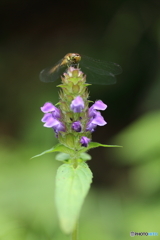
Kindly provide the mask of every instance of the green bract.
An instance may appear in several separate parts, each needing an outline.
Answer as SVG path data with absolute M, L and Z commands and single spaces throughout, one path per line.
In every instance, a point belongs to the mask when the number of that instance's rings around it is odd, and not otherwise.
M 74 150 L 67 147 L 62 144 L 58 144 L 54 147 L 39 154 L 32 157 L 33 158 L 39 157 L 45 154 L 55 152 L 60 152 L 66 154 L 60 156 L 65 156 L 60 159 L 56 159 L 60 161 L 70 160 L 71 158 L 76 156 L 78 160 L 78 158 L 80 158 L 84 161 L 89 160 L 91 160 L 86 157 L 81 157 L 84 156 L 91 156 L 88 154 L 86 155 L 82 155 L 83 152 L 83 154 L 87 151 L 94 148 L 101 147 L 121 147 L 123 146 L 115 145 L 108 145 L 102 144 L 95 142 L 90 142 L 88 146 L 89 147 L 81 147 L 78 152 L 77 150 L 76 153 Z M 69 163 L 71 163 L 70 161 Z

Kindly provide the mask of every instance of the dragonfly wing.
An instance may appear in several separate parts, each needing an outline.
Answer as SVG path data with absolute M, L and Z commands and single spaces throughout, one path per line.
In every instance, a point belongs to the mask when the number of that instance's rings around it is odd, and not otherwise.
M 121 67 L 117 64 L 115 63 L 102 61 L 97 59 L 95 59 L 85 56 L 83 56 L 81 61 L 80 64 L 82 67 L 82 72 L 84 67 L 84 72 L 87 76 L 87 82 L 95 84 L 108 85 L 116 83 L 116 80 L 115 75 L 117 75 L 121 73 L 122 71 Z
M 64 72 L 65 72 L 66 65 L 65 67 L 65 65 L 61 65 L 62 60 L 59 61 L 59 62 L 52 67 L 47 68 L 41 71 L 39 77 L 42 82 L 53 82 L 60 78 L 63 73 Z
M 88 57 L 89 56 L 83 56 L 81 61 L 83 65 L 90 66 L 94 68 L 100 69 L 113 74 L 116 75 L 120 74 L 122 73 L 122 69 L 120 65 L 116 63 L 104 61 Z
M 102 70 L 103 69 L 98 69 L 90 67 L 91 66 L 87 67 L 84 66 L 84 71 L 82 66 L 82 72 L 83 70 L 84 74 L 86 74 L 87 83 L 89 83 L 101 85 L 109 85 L 114 84 L 116 83 L 116 79 L 115 75 L 112 74 Z

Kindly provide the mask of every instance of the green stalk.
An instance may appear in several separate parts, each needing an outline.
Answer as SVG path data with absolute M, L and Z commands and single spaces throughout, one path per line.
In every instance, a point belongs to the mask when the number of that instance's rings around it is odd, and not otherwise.
M 78 158 L 76 154 L 72 159 L 72 163 L 74 168 L 77 168 L 78 164 L 78 159 L 77 161 Z
M 71 235 L 71 240 L 78 240 L 78 224 L 76 224 L 75 228 Z

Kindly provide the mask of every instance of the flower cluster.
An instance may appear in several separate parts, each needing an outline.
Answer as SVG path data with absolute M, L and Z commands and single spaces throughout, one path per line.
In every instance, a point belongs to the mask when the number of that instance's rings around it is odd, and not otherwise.
M 65 126 L 60 120 L 61 114 L 60 109 L 56 108 L 52 103 L 48 102 L 46 102 L 42 108 L 41 106 L 41 110 L 44 114 L 45 113 L 42 119 L 41 120 L 43 123 L 44 121 L 44 127 L 53 128 L 56 134 L 57 133 L 61 131 L 65 131 Z
M 108 107 L 101 100 L 97 100 L 89 109 L 88 104 L 88 94 L 85 82 L 85 78 L 82 74 L 82 72 L 72 67 L 68 69 L 68 74 L 66 73 L 64 74 L 64 78 L 62 78 L 63 85 L 62 90 L 60 97 L 59 108 L 55 107 L 52 103 L 48 102 L 47 101 L 41 109 L 44 115 L 41 121 L 44 122 L 44 127 L 53 128 L 56 134 L 56 135 L 63 144 L 67 145 L 68 135 L 74 144 L 71 146 L 76 148 L 80 147 L 87 147 L 91 139 L 91 134 L 97 126 L 105 126 L 106 122 L 99 111 L 100 110 L 104 110 Z
M 107 107 L 107 105 L 105 104 L 100 100 L 96 101 L 89 109 L 88 113 L 89 119 L 89 123 L 88 121 L 86 130 L 89 131 L 93 132 L 97 126 L 103 126 L 107 124 L 107 123 L 104 119 L 99 111 L 96 110 L 105 110 Z

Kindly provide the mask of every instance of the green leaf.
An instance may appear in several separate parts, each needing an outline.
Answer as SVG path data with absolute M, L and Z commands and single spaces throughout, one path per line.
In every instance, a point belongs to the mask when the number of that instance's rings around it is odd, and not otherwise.
M 81 163 L 76 167 L 78 168 L 73 168 L 73 166 L 69 164 L 64 164 L 59 167 L 57 171 L 56 180 L 56 189 L 55 193 L 56 203 L 60 225 L 63 231 L 68 234 L 72 232 L 74 230 L 77 220 L 79 216 L 82 205 L 89 189 L 92 181 L 92 173 L 88 167 L 86 163 Z
M 64 162 L 71 159 L 71 156 L 69 154 L 63 153 L 58 153 L 55 158 L 56 160 L 60 161 L 64 161 Z M 91 156 L 87 153 L 83 152 L 79 154 L 79 160 L 82 159 L 80 160 L 86 161 L 91 160 Z
M 80 153 L 80 158 L 84 160 L 85 161 L 91 160 L 91 156 L 87 153 L 84 152 Z
M 73 155 L 74 153 L 75 152 L 71 149 L 67 147 L 62 144 L 58 144 L 52 148 L 41 153 L 32 157 L 31 159 L 42 156 L 43 155 L 48 153 L 57 152 L 61 152 L 66 153 L 70 155 Z
M 100 147 L 121 147 L 123 146 L 115 145 L 107 145 L 95 142 L 90 142 L 88 146 L 88 147 L 82 149 L 78 152 L 85 152 L 93 148 Z
M 65 161 L 70 159 L 70 155 L 65 153 L 58 153 L 55 158 L 56 160 L 61 161 Z

